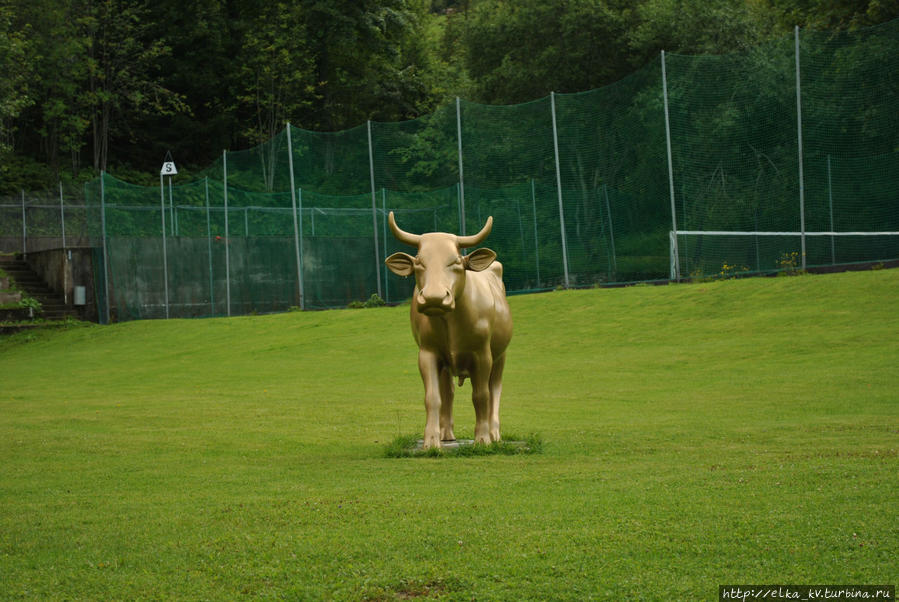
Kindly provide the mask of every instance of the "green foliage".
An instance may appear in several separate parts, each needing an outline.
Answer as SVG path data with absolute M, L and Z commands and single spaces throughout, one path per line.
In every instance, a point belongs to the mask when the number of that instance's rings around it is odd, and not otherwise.
M 841 29 L 865 27 L 890 20 L 899 16 L 899 6 L 896 2 L 888 0 L 846 0 L 839 2 L 828 0 L 760 0 L 757 5 L 759 11 L 770 15 L 785 29 L 790 29 L 795 25 L 817 29 Z
M 429 102 L 429 93 L 419 80 L 418 73 L 421 48 L 416 41 L 420 34 L 422 6 L 400 0 L 345 0 L 333 1 L 309 0 L 304 7 L 305 22 L 309 37 L 308 44 L 316 60 L 316 74 L 321 87 L 319 99 L 306 123 L 317 129 L 334 130 L 356 126 L 372 116 L 386 121 L 418 116 L 421 104 Z
M 464 34 L 466 64 L 478 99 L 492 103 L 515 103 L 543 96 L 551 91 L 570 92 L 592 89 L 620 80 L 634 69 L 657 59 L 660 50 L 693 54 L 731 52 L 751 46 L 771 35 L 771 27 L 762 11 L 753 11 L 750 4 L 728 0 L 701 3 L 672 0 L 549 3 L 538 0 L 527 0 L 522 2 L 482 2 L 476 5 Z
M 84 2 L 40 0 L 6 0 L 0 12 L 0 150 L 12 153 L 47 164 L 53 176 L 16 172 L 17 162 L 2 161 L 4 186 L 10 177 L 29 189 L 53 185 L 60 171 L 75 176 L 85 167 L 155 173 L 165 152 L 172 151 L 180 167 L 209 165 L 223 148 L 247 147 L 269 138 L 288 121 L 308 129 L 333 131 L 357 126 L 367 120 L 394 121 L 418 117 L 459 96 L 492 103 L 522 102 L 545 96 L 549 91 L 574 92 L 608 85 L 657 60 L 660 49 L 678 53 L 731 53 L 783 35 L 795 24 L 811 28 L 857 28 L 885 22 L 899 15 L 895 2 L 861 0 L 834 4 L 819 0 L 788 2 L 782 0 L 690 2 L 674 0 L 544 2 L 539 0 L 460 2 L 413 0 L 359 0 L 280 2 L 197 0 L 187 12 L 177 0 Z M 425 157 L 420 170 L 435 169 L 431 157 Z
M 705 275 L 702 268 L 698 267 L 691 271 L 689 276 L 690 282 L 697 283 L 708 282 L 714 279 Z
M 36 299 L 30 296 L 24 291 L 20 287 L 15 281 L 9 278 L 7 288 L 0 288 L 0 292 L 19 293 L 20 300 L 15 302 L 10 302 L 0 305 L 0 309 L 8 310 L 23 309 L 27 309 L 31 310 L 32 317 L 43 312 L 42 304 Z M 4 270 L 0 269 L 0 278 L 8 278 L 8 274 Z
M 799 252 L 794 251 L 792 252 L 786 252 L 781 255 L 777 262 L 777 268 L 779 271 L 779 276 L 793 276 L 805 273 L 801 268 L 801 264 Z
M 170 50 L 158 39 L 149 34 L 150 13 L 147 7 L 117 0 L 98 3 L 57 2 L 12 2 L 16 7 L 16 26 L 33 32 L 31 63 L 33 74 L 30 83 L 35 101 L 23 124 L 32 129 L 24 139 L 33 141 L 35 131 L 44 141 L 45 159 L 57 171 L 62 161 L 71 158 L 71 172 L 78 173 L 81 153 L 89 138 L 93 169 L 106 169 L 110 138 L 133 137 L 128 121 L 148 113 L 165 114 L 188 110 L 180 95 L 166 87 L 158 71 L 158 62 Z
M 779 31 L 772 31 L 772 26 L 764 12 L 756 9 L 751 2 L 735 2 L 728 0 L 713 0 L 700 3 L 682 0 L 644 0 L 635 5 L 632 26 L 627 33 L 627 49 L 631 54 L 634 66 L 657 59 L 659 51 L 688 54 L 723 54 L 749 49 Z
M 0 195 L 14 196 L 26 189 L 30 191 L 42 189 L 51 189 L 55 184 L 55 172 L 45 163 L 30 157 L 10 152 L 0 152 Z
M 19 305 L 23 308 L 32 310 L 33 313 L 38 314 L 42 313 L 43 309 L 42 305 L 38 300 L 31 297 L 26 297 L 22 299 Z
M 745 266 L 741 266 L 730 264 L 724 262 L 718 275 L 719 278 L 724 279 L 732 279 L 737 277 L 742 274 L 745 274 L 749 272 L 749 268 Z
M 372 294 L 369 299 L 365 302 L 364 306 L 367 308 L 377 307 L 381 307 L 386 305 L 385 301 L 377 294 Z
M 390 458 L 403 457 L 412 457 L 416 445 L 420 439 L 420 435 L 416 434 L 408 434 L 398 436 L 386 446 L 384 452 L 385 456 Z
M 244 31 L 241 52 L 236 59 L 238 66 L 237 78 L 243 83 L 236 97 L 240 114 L 251 116 L 245 127 L 242 137 L 257 146 L 265 181 L 265 191 L 272 191 L 274 184 L 274 169 L 282 150 L 274 144 L 261 144 L 275 138 L 292 116 L 299 116 L 313 105 L 317 93 L 314 59 L 308 47 L 308 35 L 304 28 L 305 17 L 301 5 L 278 2 L 262 3 Z
M 348 309 L 356 309 L 380 307 L 385 306 L 386 302 L 377 294 L 373 293 L 367 301 L 354 301 L 348 304 Z
M 23 110 L 35 102 L 29 87 L 32 66 L 29 54 L 29 38 L 30 27 L 24 26 L 18 29 L 13 27 L 14 10 L 4 3 L 0 7 L 0 71 L 4 74 L 0 79 L 0 159 L 11 149 L 11 144 L 15 130 L 15 121 Z

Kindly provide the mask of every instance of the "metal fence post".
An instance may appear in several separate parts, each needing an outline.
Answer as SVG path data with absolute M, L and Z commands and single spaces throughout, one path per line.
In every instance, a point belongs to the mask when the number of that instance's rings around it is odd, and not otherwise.
M 230 244 L 229 231 L 228 208 L 227 160 L 227 151 L 223 150 L 223 186 L 224 220 L 225 235 L 224 238 L 225 247 L 226 289 L 226 308 L 227 316 L 231 317 L 230 280 Z
M 387 222 L 386 215 L 387 217 L 386 204 L 386 189 L 382 187 L 381 191 L 382 203 L 382 229 L 384 254 L 386 255 L 387 247 Z M 388 269 L 385 263 L 380 266 L 384 271 L 384 290 L 385 294 L 384 298 L 385 302 L 389 300 L 389 290 Z
M 110 324 L 110 318 L 109 278 L 108 255 L 107 236 L 105 206 L 105 171 L 101 171 L 100 176 L 101 223 L 102 244 L 103 254 L 104 286 L 105 310 L 105 324 Z
M 172 179 L 170 175 L 168 182 L 169 194 L 170 225 L 171 232 L 174 237 L 177 233 L 176 228 L 176 220 L 174 207 L 173 200 Z
M 214 287 L 213 262 L 212 255 L 212 245 L 211 226 L 210 215 L 209 192 L 208 177 L 204 177 L 205 191 L 205 201 L 206 215 L 207 237 L 209 277 L 210 295 L 210 303 L 211 315 L 215 316 Z
M 607 184 L 603 184 L 605 202 L 609 226 L 610 241 L 612 260 L 612 271 L 617 274 L 617 258 L 615 248 L 613 224 L 612 219 L 608 194 L 608 188 Z
M 169 297 L 168 284 L 167 261 L 166 215 L 164 176 L 161 170 L 160 175 L 161 207 L 161 227 L 162 239 L 164 278 L 164 292 L 165 314 L 165 318 L 169 320 Z
M 27 259 L 27 234 L 26 215 L 25 194 L 24 189 L 20 189 L 21 195 L 22 219 L 22 234 L 23 254 L 23 258 Z
M 524 255 L 524 251 L 526 247 L 526 244 L 523 230 L 522 215 L 521 211 L 520 202 L 518 198 L 515 199 L 516 205 L 516 209 L 518 217 L 518 221 L 520 238 L 521 243 L 522 255 Z
M 802 128 L 801 105 L 800 65 L 799 48 L 799 28 L 797 24 L 794 29 L 795 49 L 796 100 L 797 112 L 798 165 L 799 184 L 800 218 L 801 248 L 801 266 L 802 270 L 806 270 L 806 250 L 805 217 L 804 211 L 805 193 L 803 167 L 803 151 Z
M 60 197 L 60 214 L 61 228 L 62 246 L 65 251 L 66 248 L 66 239 L 65 226 L 64 209 L 64 205 L 63 190 L 61 181 L 58 182 Z
M 828 196 L 829 206 L 830 228 L 830 232 L 835 232 L 833 214 L 832 176 L 831 175 L 831 155 L 827 154 L 827 174 Z M 832 264 L 835 264 L 835 237 L 832 233 L 831 238 L 831 246 Z
M 677 232 L 673 230 L 669 232 L 669 259 L 670 263 L 669 270 L 669 278 L 674 281 L 678 270 L 678 261 L 676 253 L 677 245 Z
M 64 265 L 63 270 L 63 290 L 64 304 L 69 305 L 68 288 L 69 254 L 66 250 L 65 219 L 64 216 L 64 205 L 63 190 L 61 181 L 58 181 L 59 192 L 60 196 L 60 217 L 61 233 Z
M 302 188 L 297 188 L 297 212 L 298 222 L 299 244 L 299 269 L 301 304 L 301 310 L 306 308 L 305 298 L 304 275 L 303 233 L 303 201 Z
M 377 282 L 377 288 L 378 296 L 382 297 L 381 265 L 377 226 L 375 177 L 374 172 L 371 121 L 367 120 L 367 125 L 368 146 L 369 160 L 372 209 L 373 234 L 375 258 L 375 270 Z
M 535 179 L 531 179 L 531 188 L 532 204 L 534 228 L 535 246 L 535 261 L 536 273 L 537 287 L 541 288 L 540 273 L 539 251 L 538 236 L 538 224 L 536 206 Z
M 663 100 L 665 123 L 666 141 L 670 199 L 672 220 L 672 235 L 670 241 L 671 265 L 670 278 L 678 282 L 681 277 L 680 270 L 677 231 L 677 226 L 675 200 L 673 172 L 673 166 L 670 125 L 667 79 L 666 70 L 665 51 L 661 50 L 661 60 L 663 91 Z
M 458 152 L 459 176 L 459 204 L 460 226 L 460 234 L 464 236 L 466 231 L 465 222 L 466 221 L 465 214 L 464 181 L 462 146 L 461 111 L 461 102 L 459 97 L 456 97 L 457 130 Z
M 554 92 L 551 92 L 551 103 L 552 123 L 557 187 L 559 212 L 561 228 L 561 239 L 563 255 L 564 279 L 564 284 L 565 288 L 570 288 L 570 283 L 568 261 L 567 240 L 566 236 L 563 203 L 563 197 L 561 184 L 560 163 L 558 144 L 558 140 L 557 123 Z
M 293 218 L 294 234 L 295 252 L 297 269 L 299 305 L 301 309 L 305 309 L 304 304 L 301 255 L 299 226 L 297 212 L 297 196 L 296 191 L 292 148 L 291 127 L 289 121 L 286 126 L 287 132 L 288 160 L 291 191 L 291 195 Z

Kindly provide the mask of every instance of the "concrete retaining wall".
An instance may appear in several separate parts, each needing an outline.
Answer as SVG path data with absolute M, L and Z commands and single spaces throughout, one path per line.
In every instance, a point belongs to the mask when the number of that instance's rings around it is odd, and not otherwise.
M 93 321 L 98 320 L 93 262 L 94 249 L 89 247 L 80 248 L 53 249 L 28 253 L 27 260 L 32 269 L 43 279 L 54 292 L 64 295 L 67 306 L 73 304 L 74 286 L 85 286 L 86 305 L 80 309 L 82 319 Z

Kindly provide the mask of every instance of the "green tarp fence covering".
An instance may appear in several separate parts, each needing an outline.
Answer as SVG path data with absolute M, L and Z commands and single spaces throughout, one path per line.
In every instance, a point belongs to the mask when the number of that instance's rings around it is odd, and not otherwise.
M 82 215 L 94 241 L 105 239 L 105 279 L 97 278 L 113 319 L 216 316 L 345 306 L 377 294 L 391 304 L 410 298 L 413 282 L 389 274 L 382 260 L 402 248 L 386 227 L 386 212 L 394 211 L 403 230 L 475 233 L 492 214 L 496 226 L 485 244 L 499 253 L 509 293 L 645 280 L 737 274 L 899 258 L 899 20 L 872 28 L 841 33 L 803 31 L 743 52 L 718 56 L 665 55 L 617 83 L 589 92 L 553 95 L 517 106 L 487 106 L 458 99 L 419 119 L 398 123 L 370 122 L 342 132 L 320 133 L 289 126 L 269 142 L 243 151 L 228 151 L 201 173 L 161 180 L 161 188 L 129 185 L 107 174 L 89 185 Z M 22 211 L 13 199 L 0 208 L 11 232 L 20 227 Z

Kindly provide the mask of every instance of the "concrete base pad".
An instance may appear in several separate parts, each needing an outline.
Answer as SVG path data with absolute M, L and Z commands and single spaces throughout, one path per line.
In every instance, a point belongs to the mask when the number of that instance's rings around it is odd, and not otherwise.
M 474 445 L 474 439 L 457 439 L 455 440 L 445 440 L 441 441 L 441 449 L 457 449 L 461 447 Z M 523 441 L 511 441 L 503 439 L 501 443 L 522 447 L 526 446 L 527 442 Z M 412 449 L 417 451 L 423 449 L 423 439 L 419 439 Z

